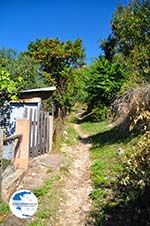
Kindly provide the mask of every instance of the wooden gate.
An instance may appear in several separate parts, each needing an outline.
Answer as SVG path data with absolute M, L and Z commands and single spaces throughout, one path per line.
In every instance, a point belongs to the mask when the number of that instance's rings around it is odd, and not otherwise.
M 29 142 L 29 157 L 31 157 L 32 158 L 49 152 L 49 135 L 50 137 L 49 130 L 50 126 L 49 125 L 50 122 L 49 117 L 49 113 L 47 112 L 30 109 L 28 109 L 28 111 L 26 114 L 30 121 L 30 125 Z

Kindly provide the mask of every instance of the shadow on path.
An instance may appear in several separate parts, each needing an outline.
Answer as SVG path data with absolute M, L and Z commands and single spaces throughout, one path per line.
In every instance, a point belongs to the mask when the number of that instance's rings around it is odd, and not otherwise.
M 116 206 L 112 207 L 113 206 L 104 206 L 106 207 L 102 210 L 105 212 L 105 217 L 102 221 L 99 217 L 99 211 L 95 212 L 95 217 L 96 221 L 94 225 L 97 226 L 150 226 L 150 205 L 149 207 L 150 200 L 150 188 L 146 188 L 148 189 L 145 189 L 144 193 L 142 194 L 138 197 L 126 203 L 121 203 Z
M 130 129 L 130 123 L 127 118 L 121 122 L 121 123 L 117 125 L 112 128 L 110 128 L 103 132 L 100 132 L 96 134 L 82 138 L 80 137 L 81 142 L 86 143 L 91 143 L 95 146 L 99 146 L 108 145 L 116 143 L 126 142 L 125 143 L 129 142 L 132 138 L 137 136 L 143 132 L 140 131 L 139 133 L 134 131 L 135 132 L 131 132 Z M 78 120 L 79 125 L 81 122 L 82 124 L 82 120 Z

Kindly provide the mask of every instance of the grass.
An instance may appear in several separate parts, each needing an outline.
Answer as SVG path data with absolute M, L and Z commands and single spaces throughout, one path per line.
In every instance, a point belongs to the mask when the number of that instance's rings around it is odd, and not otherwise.
M 67 121 L 61 122 L 63 121 L 54 122 L 57 124 L 54 134 L 54 141 L 53 150 L 55 151 L 59 151 L 62 145 L 63 144 L 67 144 L 65 145 L 71 146 L 76 145 L 78 142 L 79 138 L 78 134 L 74 128 L 73 125 L 72 119 L 70 119 L 69 117 L 65 120 Z
M 6 214 L 10 212 L 10 209 L 8 204 L 4 202 L 0 202 L 0 214 Z
M 91 198 L 93 199 L 93 205 L 91 213 L 92 217 L 95 218 L 95 225 L 99 225 L 100 222 L 103 218 L 103 214 L 104 216 L 102 209 L 106 202 L 111 196 L 112 192 L 111 187 L 115 182 L 116 176 L 118 174 L 122 167 L 116 154 L 116 150 L 120 147 L 120 144 L 114 143 L 107 143 L 101 144 L 101 141 L 98 142 L 97 136 L 96 135 L 96 140 L 94 140 L 95 136 L 93 136 L 93 135 L 105 133 L 105 132 L 110 129 L 108 127 L 108 123 L 105 121 L 101 122 L 97 122 L 90 123 L 92 122 L 87 122 L 81 123 L 81 126 L 82 130 L 90 135 L 93 145 L 91 151 L 92 163 L 93 161 L 92 168 L 92 174 L 93 190 L 91 194 Z
M 38 220 L 35 221 L 29 224 L 31 226 L 46 226 L 43 224 L 38 222 Z
M 105 121 L 101 121 L 103 122 L 85 122 L 81 123 L 81 127 L 83 131 L 84 132 L 90 134 L 88 135 L 93 135 L 101 131 L 102 132 L 106 130 L 108 125 L 109 124 Z
M 4 202 L 0 201 L 0 225 L 2 223 L 6 216 L 10 213 L 10 209 L 8 204 Z
M 60 187 L 62 182 L 61 180 L 61 176 L 59 175 L 55 176 L 50 178 L 52 179 L 46 179 L 43 186 L 34 190 L 33 192 L 38 198 L 38 200 L 39 204 L 38 209 L 33 219 L 29 221 L 26 225 L 27 226 L 48 226 L 53 224 L 53 222 L 55 219 L 60 198 L 61 196 Z
M 6 159 L 2 159 L 2 164 L 3 172 L 11 163 L 11 161 Z
M 67 144 L 68 146 L 72 146 L 77 144 L 79 140 L 79 136 L 77 132 L 73 126 L 73 124 L 71 123 L 67 123 L 67 125 L 66 125 L 63 137 L 63 143 Z
M 133 147 L 138 141 L 139 137 L 123 138 L 121 133 L 120 136 L 115 129 L 110 128 L 108 122 L 104 121 L 105 122 L 85 122 L 81 123 L 81 128 L 84 132 L 89 134 L 89 137 L 93 145 L 91 149 L 92 167 L 91 166 L 92 174 L 91 174 L 93 185 L 93 190 L 91 194 L 91 199 L 92 197 L 93 203 L 91 213 L 92 218 L 95 220 L 94 226 L 103 226 L 103 220 L 105 216 L 105 212 L 104 210 L 107 205 L 114 206 L 118 204 L 116 200 L 114 200 L 113 195 L 114 190 L 113 190 L 117 177 L 120 173 L 122 169 L 122 158 L 124 158 L 124 154 L 118 156 L 118 151 L 120 148 L 124 150 L 125 153 L 130 155 L 132 151 Z
M 52 181 L 50 179 L 46 179 L 48 180 L 45 180 L 44 185 L 42 187 L 38 188 L 33 191 L 37 198 L 38 197 L 43 196 L 49 192 L 52 186 Z

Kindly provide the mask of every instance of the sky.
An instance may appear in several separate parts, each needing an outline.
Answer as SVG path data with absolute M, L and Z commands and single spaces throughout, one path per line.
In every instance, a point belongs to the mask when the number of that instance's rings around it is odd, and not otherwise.
M 107 38 L 111 31 L 110 21 L 115 10 L 120 1 L 123 5 L 127 3 L 127 0 L 0 0 L 0 48 L 11 48 L 15 49 L 18 53 L 27 49 L 28 44 L 32 41 L 36 40 L 37 38 L 42 39 L 47 37 L 50 38 L 58 38 L 62 41 L 70 40 L 74 41 L 77 37 L 83 40 L 83 45 L 85 49 L 86 57 L 86 61 L 90 62 L 96 57 L 102 53 L 99 47 L 100 40 Z

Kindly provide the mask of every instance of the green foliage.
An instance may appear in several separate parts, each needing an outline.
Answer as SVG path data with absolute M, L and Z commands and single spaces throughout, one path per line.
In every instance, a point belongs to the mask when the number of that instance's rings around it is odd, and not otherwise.
M 118 226 L 140 226 L 142 225 L 149 226 L 149 203 L 150 193 L 149 194 L 150 185 L 150 135 L 149 131 L 142 135 L 131 139 L 119 140 L 123 136 L 119 133 L 117 139 L 113 139 L 113 136 L 115 136 L 113 128 L 110 129 L 105 123 L 98 123 L 84 122 L 81 126 L 85 131 L 90 132 L 91 136 L 89 137 L 93 144 L 93 146 L 91 150 L 93 162 L 92 167 L 92 172 L 93 190 L 91 196 L 93 200 L 91 215 L 95 221 L 94 225 L 111 226 L 117 225 Z M 121 153 L 117 152 L 122 149 Z M 95 136 L 94 129 L 97 134 Z M 109 134 L 112 133 L 112 136 Z
M 92 172 L 93 190 L 91 196 L 93 200 L 91 215 L 94 219 L 94 225 L 111 226 L 117 225 L 118 226 L 131 226 L 135 225 L 138 226 L 145 225 L 147 226 L 149 221 L 149 206 L 148 199 L 149 201 L 150 173 L 150 153 L 149 149 L 150 145 L 150 133 L 148 132 L 143 136 L 131 139 L 119 140 L 119 135 L 121 139 L 121 135 L 118 134 L 118 139 L 113 139 L 113 136 L 115 136 L 113 128 L 109 128 L 106 122 L 93 123 L 89 122 L 85 122 L 80 126 L 86 131 L 93 135 L 89 137 L 93 144 L 91 151 L 93 163 L 92 166 Z M 122 153 L 118 154 L 118 150 L 122 150 Z M 112 136 L 109 134 L 112 133 Z M 93 134 L 97 133 L 97 135 Z
M 9 205 L 8 204 L 4 202 L 0 202 L 0 214 L 8 214 L 10 211 Z
M 108 122 L 104 121 L 102 122 L 84 122 L 81 126 L 82 129 L 92 135 L 89 138 L 93 144 L 92 149 L 91 147 L 92 166 L 91 171 L 92 169 L 91 178 L 92 176 L 93 190 L 91 194 L 92 201 L 93 199 L 92 206 L 91 215 L 94 219 L 94 225 L 103 225 L 102 222 L 105 216 L 105 212 L 102 208 L 112 199 L 113 193 L 113 189 L 112 189 L 115 182 L 117 176 L 121 169 L 121 163 L 118 158 L 116 154 L 116 150 L 120 147 L 120 144 L 116 143 L 112 143 L 111 138 L 110 138 L 106 144 L 105 140 L 101 141 L 102 137 L 98 139 L 98 144 L 97 142 L 97 138 L 95 141 L 95 134 L 103 134 L 108 130 L 112 131 L 108 127 Z
M 4 69 L 10 73 L 10 79 L 13 81 L 17 81 L 19 78 L 20 82 L 18 83 L 17 84 L 17 90 L 21 90 L 30 88 L 34 88 L 44 86 L 44 80 L 42 76 L 42 71 L 40 70 L 40 66 L 30 57 L 22 53 L 18 55 L 14 50 L 10 49 L 1 49 L 0 52 L 0 64 L 3 68 Z
M 23 80 L 22 84 L 20 84 L 19 88 L 20 90 L 34 88 L 38 88 L 43 87 L 45 86 L 44 79 L 42 74 L 42 70 L 40 70 L 40 68 L 39 64 L 35 62 L 32 58 L 22 53 L 17 57 L 17 58 L 15 61 L 15 67 L 12 68 L 12 77 L 13 79 L 19 76 L 21 76 Z
M 117 40 L 116 39 L 113 35 L 109 35 L 107 39 L 106 40 L 102 40 L 100 46 L 102 50 L 103 50 L 105 54 L 105 58 L 110 61 L 112 61 L 113 58 L 115 54 L 116 50 L 115 48 L 117 44 Z
M 118 186 L 117 193 L 119 193 L 119 198 L 122 197 L 125 202 L 127 202 L 133 199 L 135 199 L 143 194 L 147 188 L 150 188 L 150 132 L 146 132 L 145 134 L 140 140 L 134 149 L 134 151 L 131 155 L 131 156 L 127 158 L 124 162 L 124 168 L 122 174 L 119 176 L 118 181 Z
M 17 98 L 17 92 L 18 88 L 17 85 L 23 80 L 20 77 L 13 81 L 11 78 L 11 76 L 9 72 L 4 68 L 0 66 L 0 93 L 1 91 L 0 98 L 0 108 L 2 108 L 1 115 L 2 113 L 2 118 L 5 111 L 6 109 L 7 111 L 7 106 L 4 106 L 5 102 L 9 100 L 13 100 Z
M 38 222 L 38 220 L 31 223 L 25 225 L 27 226 L 44 226 L 44 224 Z
M 116 179 L 113 187 L 112 185 L 112 196 L 110 200 L 109 198 L 103 206 L 103 221 L 101 218 L 102 225 L 108 225 L 113 226 L 117 222 L 117 226 L 126 226 L 124 225 L 132 226 L 134 225 L 139 226 L 143 225 L 148 226 L 150 218 L 149 217 L 149 211 L 150 185 L 150 133 L 148 132 L 141 137 L 139 142 L 134 146 L 136 147 L 131 146 L 132 152 L 126 156 L 126 152 L 123 158 L 122 169 Z M 109 220 L 108 218 L 109 215 Z
M 2 160 L 2 167 L 3 171 L 11 164 L 11 160 L 3 159 Z
M 52 185 L 52 181 L 50 180 L 46 180 L 43 186 L 34 190 L 34 194 L 38 197 L 43 196 L 50 190 Z
M 77 89 L 76 88 L 76 79 L 73 75 L 74 68 L 82 67 L 83 62 L 84 52 L 80 38 L 73 42 L 69 41 L 63 42 L 57 39 L 47 39 L 41 40 L 37 40 L 29 44 L 27 54 L 37 61 L 41 65 L 41 69 L 44 71 L 44 75 L 48 85 L 52 85 L 52 84 L 56 86 L 57 90 L 54 97 L 55 107 L 55 111 L 56 117 L 60 113 L 63 118 L 72 105 L 73 101 L 73 98 L 76 94 Z
M 84 122 L 81 124 L 81 128 L 83 131 L 84 132 L 90 134 L 88 135 L 92 135 L 101 131 L 105 131 L 107 128 L 107 122 L 105 121 L 101 121 L 103 122 L 91 122 L 93 123 L 88 122 Z
M 100 104 L 101 105 L 97 105 L 93 106 L 93 113 L 90 117 L 90 120 L 93 121 L 98 122 L 96 121 L 102 120 L 102 121 L 106 119 L 107 117 L 108 112 L 108 108 L 104 105 Z
M 143 78 L 149 81 L 149 77 L 150 69 L 149 71 L 150 51 L 150 37 L 149 33 L 150 27 L 150 4 L 148 0 L 140 1 L 141 0 L 130 1 L 130 3 L 126 6 L 119 6 L 115 12 L 111 22 L 112 30 L 112 34 L 108 38 L 101 43 L 101 46 L 104 51 L 107 58 L 115 60 L 115 56 L 119 54 L 120 62 L 124 63 L 127 66 L 131 76 L 130 79 L 133 81 L 141 82 Z
M 96 113 L 96 117 L 95 118 L 99 119 L 104 119 L 106 116 L 107 108 L 110 104 L 114 98 L 115 98 L 121 87 L 127 78 L 127 75 L 125 67 L 116 63 L 112 63 L 103 57 L 100 57 L 102 58 L 96 60 L 91 66 L 88 72 L 88 78 L 87 89 L 88 95 L 87 100 L 88 108 L 88 112 L 92 111 Z
M 70 146 L 73 145 L 77 144 L 77 143 L 79 139 L 78 133 L 77 132 L 71 123 L 68 123 L 66 127 L 63 135 L 63 139 L 64 143 L 65 143 Z
M 6 71 L 6 70 L 1 67 L 0 68 L 0 88 L 1 92 L 7 92 L 11 95 L 10 96 L 13 94 L 16 94 L 17 90 L 17 82 L 11 80 L 11 78 L 10 73 Z
M 73 104 L 77 103 L 81 103 L 85 102 L 86 99 L 88 95 L 86 88 L 88 80 L 87 75 L 88 67 L 84 65 L 80 68 L 75 68 L 73 71 L 72 77 L 73 77 L 72 83 L 70 83 L 70 88 L 73 87 L 73 93 L 72 91 L 73 100 Z

